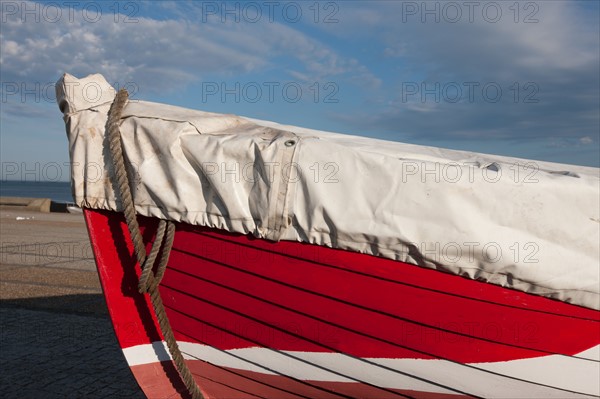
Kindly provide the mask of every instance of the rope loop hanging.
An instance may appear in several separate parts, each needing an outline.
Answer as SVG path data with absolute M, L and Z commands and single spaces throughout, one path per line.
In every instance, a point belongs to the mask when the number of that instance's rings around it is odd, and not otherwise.
M 185 361 L 175 338 L 162 301 L 158 286 L 164 275 L 173 243 L 175 232 L 175 225 L 172 221 L 160 220 L 158 226 L 156 236 L 149 254 L 147 256 L 135 211 L 135 207 L 129 184 L 122 148 L 122 140 L 120 130 L 120 122 L 123 110 L 128 100 L 128 92 L 124 89 L 120 89 L 117 94 L 109 110 L 106 131 L 108 138 L 110 154 L 114 167 L 116 180 L 113 182 L 116 194 L 120 198 L 126 222 L 134 248 L 135 255 L 142 269 L 138 285 L 139 292 L 149 294 L 162 334 L 167 344 L 168 349 L 178 372 L 186 388 L 191 395 L 193 399 L 205 399 Z M 156 260 L 160 253 L 156 272 L 153 271 Z

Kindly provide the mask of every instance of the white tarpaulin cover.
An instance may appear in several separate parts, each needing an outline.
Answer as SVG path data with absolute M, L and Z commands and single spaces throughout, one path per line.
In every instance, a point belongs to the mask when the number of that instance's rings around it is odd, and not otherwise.
M 450 272 L 600 310 L 600 177 L 597 169 L 434 148 L 305 129 L 231 115 L 217 114 L 131 99 L 123 110 L 121 133 L 136 209 L 139 214 L 243 233 L 272 240 L 295 240 L 365 253 Z M 108 111 L 116 92 L 100 74 L 79 79 L 67 74 L 57 82 L 57 99 L 66 124 L 72 164 L 72 189 L 78 206 L 100 209 L 121 210 L 111 184 L 113 172 L 104 131 Z

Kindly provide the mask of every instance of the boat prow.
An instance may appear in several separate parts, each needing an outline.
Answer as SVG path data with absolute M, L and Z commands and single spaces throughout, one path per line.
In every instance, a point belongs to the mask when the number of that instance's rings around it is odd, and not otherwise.
M 597 311 L 391 260 L 309 244 L 290 242 L 273 243 L 202 227 L 178 224 L 170 261 L 160 289 L 170 323 L 191 372 L 206 398 L 441 398 L 469 397 L 530 398 L 587 398 L 599 396 L 600 317 Z M 132 245 L 122 216 L 115 212 L 84 210 L 107 302 L 122 352 L 148 398 L 186 397 L 185 388 L 172 364 L 149 300 L 136 290 L 140 271 L 132 255 Z M 140 221 L 148 246 L 153 239 L 157 221 L 142 217 Z
M 98 74 L 79 80 L 67 74 L 57 83 L 57 98 L 64 113 L 73 165 L 72 184 L 76 205 L 83 208 L 104 293 L 119 344 L 141 388 L 149 398 L 464 398 L 600 398 L 600 228 L 600 176 L 589 168 L 543 163 L 535 164 L 535 184 L 516 177 L 531 176 L 531 164 L 508 158 L 408 145 L 330 133 L 128 99 L 126 91 L 117 92 Z M 90 83 L 100 90 L 92 100 L 83 90 Z

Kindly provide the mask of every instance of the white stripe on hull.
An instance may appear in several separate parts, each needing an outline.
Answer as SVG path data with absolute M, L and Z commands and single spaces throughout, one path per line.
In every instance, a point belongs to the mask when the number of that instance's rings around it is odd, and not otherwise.
M 514 360 L 504 362 L 472 363 L 467 366 L 443 360 L 419 359 L 397 359 L 375 358 L 361 359 L 338 353 L 284 351 L 280 352 L 261 347 L 255 347 L 222 351 L 209 346 L 181 341 L 179 345 L 187 360 L 204 360 L 216 365 L 267 374 L 281 374 L 303 380 L 338 382 L 363 382 L 386 388 L 442 393 L 457 393 L 447 387 L 478 396 L 505 398 L 572 398 L 600 396 L 600 345 L 576 355 L 588 360 L 559 355 L 552 355 L 535 358 Z M 122 350 L 130 366 L 145 364 L 171 359 L 163 341 L 131 347 Z M 580 392 L 586 395 L 579 395 L 563 390 Z M 423 381 L 418 378 L 434 382 L 440 386 Z M 497 375 L 485 371 L 501 374 Z

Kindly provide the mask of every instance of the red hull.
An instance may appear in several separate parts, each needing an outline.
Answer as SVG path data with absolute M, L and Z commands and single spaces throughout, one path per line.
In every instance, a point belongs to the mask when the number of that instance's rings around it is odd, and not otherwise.
M 201 227 L 178 224 L 174 246 L 160 290 L 174 333 L 205 396 L 212 398 L 360 398 L 489 396 L 590 397 L 597 395 L 597 349 L 600 342 L 600 312 L 400 262 L 296 242 L 270 242 Z M 123 218 L 114 212 L 84 211 L 96 257 L 101 281 L 118 340 L 142 389 L 148 397 L 185 397 L 176 373 L 160 343 L 162 339 L 149 300 L 137 292 L 138 268 Z M 140 218 L 145 240 L 150 245 L 157 220 Z M 536 373 L 538 365 L 547 369 Z

